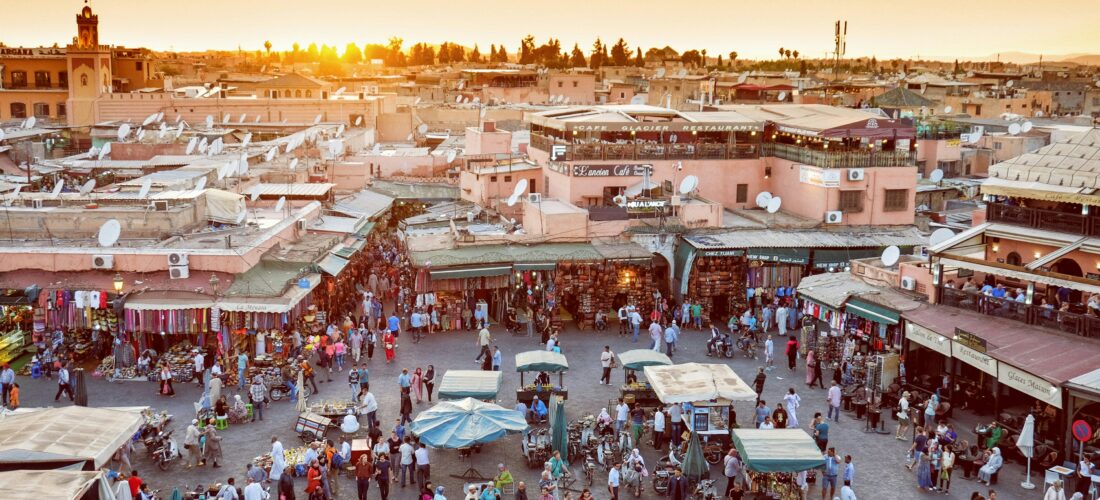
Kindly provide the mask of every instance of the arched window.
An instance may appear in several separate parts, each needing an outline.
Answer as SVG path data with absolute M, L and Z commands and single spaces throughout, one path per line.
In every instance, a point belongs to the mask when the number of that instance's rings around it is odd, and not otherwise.
M 1018 266 L 1022 265 L 1022 259 L 1020 255 L 1016 252 L 1011 252 L 1006 259 L 1006 263 L 1010 265 Z
M 295 96 L 296 98 L 300 98 L 302 97 L 302 93 L 300 89 L 295 91 Z
M 81 86 L 84 87 L 88 86 L 88 75 L 83 73 L 80 77 Z
M 292 97 L 292 93 L 290 90 L 286 90 L 285 92 L 284 90 L 284 96 L 285 98 L 289 98 Z
M 18 102 L 14 102 L 10 104 L 10 108 L 11 118 L 27 118 L 26 108 L 26 104 Z
M 307 89 L 305 92 L 305 97 L 307 98 L 311 98 L 312 96 L 312 91 Z

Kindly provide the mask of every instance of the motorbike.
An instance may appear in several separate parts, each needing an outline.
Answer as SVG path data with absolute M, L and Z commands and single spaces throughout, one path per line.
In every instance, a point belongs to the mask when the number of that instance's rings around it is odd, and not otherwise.
M 155 436 L 145 441 L 145 443 L 150 452 L 150 458 L 160 470 L 167 470 L 170 462 L 180 458 L 180 453 L 175 440 L 171 439 L 172 430 L 160 432 Z
M 754 342 L 752 338 L 747 337 L 743 337 L 737 340 L 737 347 L 747 359 L 756 359 L 757 356 Z
M 269 392 L 269 396 L 272 401 L 279 401 L 290 396 L 291 392 L 290 388 L 284 383 L 282 384 L 272 384 Z M 312 388 L 307 384 L 302 384 L 305 386 L 298 390 L 303 391 L 303 396 L 307 398 L 311 396 L 312 392 Z
M 693 492 L 693 498 L 697 500 L 714 500 L 719 498 L 715 484 L 715 480 L 710 479 L 706 479 L 700 481 L 696 486 Z
M 635 497 L 639 497 L 641 495 L 642 485 L 642 473 L 637 468 L 624 463 L 622 467 L 621 466 L 622 478 L 621 485 L 632 493 Z
M 732 340 L 729 335 L 723 335 L 721 338 L 713 339 L 708 344 L 708 349 L 707 356 L 712 357 L 718 357 L 733 358 L 735 353 Z

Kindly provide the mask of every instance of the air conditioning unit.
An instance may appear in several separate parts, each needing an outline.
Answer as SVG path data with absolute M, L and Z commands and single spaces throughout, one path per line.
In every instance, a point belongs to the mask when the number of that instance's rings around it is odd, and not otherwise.
M 295 222 L 297 223 L 296 224 L 297 230 L 301 231 L 305 231 L 307 228 L 307 221 L 304 219 L 300 219 Z
M 186 265 L 180 265 L 178 266 L 174 265 L 169 267 L 169 275 L 170 279 L 185 279 L 189 277 L 189 267 Z
M 32 202 L 32 208 L 36 209 L 40 209 L 44 207 L 43 201 L 45 200 L 39 199 L 33 199 Z
M 860 181 L 864 180 L 865 174 L 864 170 L 859 168 L 848 169 L 848 181 Z
M 152 203 L 153 210 L 158 211 L 168 211 L 168 200 L 154 200 Z
M 825 224 L 840 224 L 842 221 L 842 211 L 829 211 L 825 213 Z
M 187 266 L 189 262 L 188 261 L 188 255 L 184 253 L 174 252 L 168 254 L 168 264 L 171 266 Z
M 901 279 L 901 287 L 906 290 L 916 290 L 916 282 L 915 278 L 907 276 L 903 276 Z
M 106 269 L 108 270 L 113 269 L 113 255 L 93 255 L 92 260 L 92 269 Z
M 541 203 L 541 193 L 528 193 L 527 198 L 530 203 Z

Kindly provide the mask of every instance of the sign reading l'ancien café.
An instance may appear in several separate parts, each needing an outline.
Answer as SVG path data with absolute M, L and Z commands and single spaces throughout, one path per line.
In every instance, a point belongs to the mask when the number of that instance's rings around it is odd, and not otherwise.
M 652 173 L 652 164 L 621 164 L 607 165 L 575 164 L 572 169 L 572 176 L 579 177 L 606 177 L 629 176 L 643 176 L 648 173 Z

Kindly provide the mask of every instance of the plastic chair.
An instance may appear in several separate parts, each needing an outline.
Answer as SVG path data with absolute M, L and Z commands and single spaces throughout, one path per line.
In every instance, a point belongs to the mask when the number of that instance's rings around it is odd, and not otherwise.
M 515 495 L 515 482 L 502 484 L 501 489 L 501 494 L 508 494 Z
M 253 419 L 254 412 L 253 405 L 250 403 L 246 404 L 245 403 L 247 417 L 249 420 Z
M 215 423 L 215 429 L 220 430 L 226 430 L 229 426 L 228 419 L 225 417 L 217 417 Z

